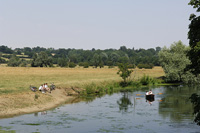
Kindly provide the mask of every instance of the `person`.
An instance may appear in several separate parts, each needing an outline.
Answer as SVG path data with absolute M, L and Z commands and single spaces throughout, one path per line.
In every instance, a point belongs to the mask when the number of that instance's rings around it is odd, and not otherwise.
M 43 90 L 43 86 L 42 84 L 39 88 L 39 91 L 42 91 Z
M 148 91 L 146 91 L 146 95 L 149 95 Z
M 48 91 L 49 91 L 50 94 L 51 92 L 51 91 L 46 82 L 44 85 L 45 90 Z
M 45 88 L 49 88 L 48 87 L 47 83 L 44 84 Z
M 153 94 L 151 90 L 149 91 L 149 95 L 152 95 Z

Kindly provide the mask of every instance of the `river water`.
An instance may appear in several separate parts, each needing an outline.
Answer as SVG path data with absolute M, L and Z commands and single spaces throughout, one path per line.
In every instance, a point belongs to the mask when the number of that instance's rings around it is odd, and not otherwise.
M 198 93 L 200 92 L 199 87 L 177 86 L 170 86 L 166 87 L 159 87 L 151 88 L 155 96 L 155 101 L 150 102 L 145 99 L 145 91 L 150 88 L 144 88 L 140 91 L 136 91 L 127 93 L 115 93 L 111 95 L 106 95 L 102 97 L 96 97 L 95 99 L 76 103 L 63 105 L 52 110 L 30 114 L 23 115 L 12 118 L 0 119 L 0 132 L 9 131 L 7 132 L 32 133 L 40 132 L 42 133 L 46 132 L 51 133 L 83 133 L 106 132 L 129 133 L 166 133 L 173 133 L 177 132 L 184 133 L 195 133 L 200 132 L 200 126 L 197 126 L 193 121 L 194 118 L 192 114 L 193 110 L 192 105 L 189 100 L 190 95 L 195 92 Z

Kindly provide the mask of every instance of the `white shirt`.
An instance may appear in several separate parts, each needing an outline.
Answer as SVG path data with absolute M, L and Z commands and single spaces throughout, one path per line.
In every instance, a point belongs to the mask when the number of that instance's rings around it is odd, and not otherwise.
M 42 90 L 44 88 L 41 86 L 40 85 L 39 90 Z

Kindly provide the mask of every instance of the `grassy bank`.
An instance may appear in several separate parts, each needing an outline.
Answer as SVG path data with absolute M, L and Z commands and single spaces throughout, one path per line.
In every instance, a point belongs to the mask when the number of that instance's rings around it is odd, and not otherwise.
M 34 112 L 45 110 L 55 107 L 68 100 L 73 101 L 75 100 L 70 96 L 77 93 L 75 92 L 87 93 L 81 90 L 86 90 L 90 93 L 102 93 L 102 94 L 119 91 L 118 84 L 117 83 L 121 81 L 121 78 L 116 74 L 118 70 L 116 67 L 111 69 L 107 68 L 97 69 L 91 68 L 83 69 L 85 68 L 72 68 L 74 69 L 66 68 L 34 68 L 26 67 L 28 68 L 16 67 L 17 68 L 11 67 L 0 67 L 0 117 L 9 117 L 15 115 Z M 159 77 L 165 75 L 161 67 L 156 67 L 153 69 L 135 69 L 131 76 L 131 79 L 134 80 L 140 79 L 144 74 L 148 75 L 152 77 Z M 30 84 L 37 87 L 44 83 L 49 83 L 54 82 L 57 88 L 51 93 L 47 93 L 43 94 L 40 92 L 32 92 L 29 88 Z M 124 89 L 129 89 L 128 87 Z
M 98 69 L 90 68 L 86 69 L 82 68 L 72 68 L 74 69 L 66 68 L 32 68 L 28 67 L 28 68 L 19 67 L 13 68 L 15 67 L 0 67 L 0 94 L 18 92 L 23 92 L 30 91 L 28 86 L 32 85 L 38 87 L 42 84 L 45 83 L 50 83 L 54 82 L 55 85 L 60 87 L 63 88 L 67 88 L 72 86 L 82 88 L 87 85 L 92 83 L 99 84 L 106 84 L 110 82 L 119 81 L 122 79 L 116 74 L 118 69 L 116 68 L 109 69 L 107 68 L 96 68 Z M 164 75 L 164 73 L 161 67 L 156 67 L 153 69 L 135 69 L 133 73 L 132 74 L 131 79 L 137 80 L 137 79 L 141 78 L 144 74 L 148 75 L 152 77 L 159 77 Z

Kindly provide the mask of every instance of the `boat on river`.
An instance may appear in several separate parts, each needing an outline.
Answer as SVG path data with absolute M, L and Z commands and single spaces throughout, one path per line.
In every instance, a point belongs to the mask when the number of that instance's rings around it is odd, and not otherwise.
M 153 101 L 154 101 L 154 99 L 155 95 L 153 94 L 149 95 L 145 95 L 146 100 Z

